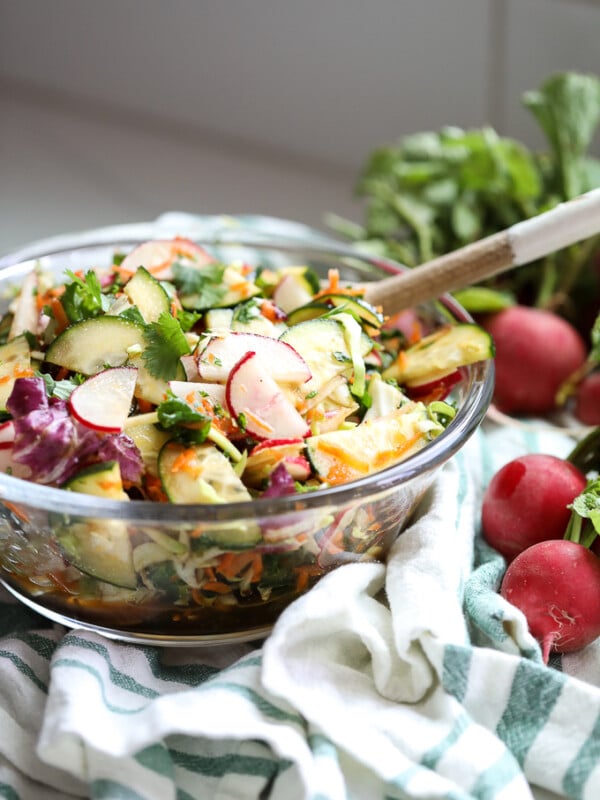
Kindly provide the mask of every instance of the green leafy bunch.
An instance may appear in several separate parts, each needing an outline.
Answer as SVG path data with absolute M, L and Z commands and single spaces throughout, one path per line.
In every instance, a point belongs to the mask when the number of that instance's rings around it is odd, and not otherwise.
M 492 127 L 470 130 L 447 126 L 436 132 L 415 133 L 371 152 L 358 181 L 357 193 L 366 199 L 365 224 L 357 225 L 330 214 L 329 225 L 365 248 L 413 267 L 506 228 L 600 185 L 600 161 L 587 154 L 600 121 L 600 78 L 571 72 L 552 75 L 537 91 L 526 92 L 521 100 L 543 130 L 548 145 L 545 151 L 535 152 L 519 141 L 500 135 Z M 471 311 L 496 310 L 495 305 L 517 301 L 540 307 L 553 308 L 566 316 L 573 313 L 576 299 L 586 298 L 598 289 L 596 277 L 586 267 L 598 249 L 599 241 L 586 241 L 486 284 L 504 295 L 472 292 L 459 297 Z

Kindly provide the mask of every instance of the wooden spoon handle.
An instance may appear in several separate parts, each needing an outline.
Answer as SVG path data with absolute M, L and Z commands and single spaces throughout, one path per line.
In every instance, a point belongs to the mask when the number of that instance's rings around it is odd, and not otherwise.
M 372 304 L 383 308 L 384 313 L 390 314 L 435 298 L 446 292 L 455 291 L 537 259 L 596 234 L 600 233 L 600 189 L 595 189 L 539 215 L 516 224 L 503 231 L 435 259 L 414 269 L 368 285 L 365 297 Z

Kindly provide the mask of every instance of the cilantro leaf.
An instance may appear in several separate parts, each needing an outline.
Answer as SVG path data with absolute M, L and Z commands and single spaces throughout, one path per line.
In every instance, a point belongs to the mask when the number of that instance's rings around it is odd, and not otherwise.
M 211 419 L 193 408 L 182 399 L 169 392 L 167 399 L 157 406 L 157 412 L 159 423 L 163 429 L 172 431 L 177 439 L 201 444 L 208 435 L 211 425 Z
M 56 380 L 49 374 L 36 371 L 35 373 L 36 377 L 41 377 L 44 381 L 48 397 L 55 397 L 64 400 L 68 399 L 75 388 L 83 383 L 85 379 L 83 375 L 77 374 L 73 375 L 70 379 Z
M 76 322 L 95 317 L 103 313 L 108 308 L 108 299 L 102 293 L 99 278 L 94 270 L 88 270 L 83 279 L 70 271 L 65 272 L 70 281 L 67 285 L 61 299 L 64 310 L 70 322 Z
M 217 262 L 204 265 L 200 268 L 189 267 L 177 262 L 172 267 L 174 283 L 178 288 L 182 296 L 186 297 L 186 307 L 192 307 L 199 310 L 210 308 L 219 304 L 225 295 L 227 290 L 222 284 L 225 269 L 225 265 Z
M 144 337 L 147 343 L 142 356 L 148 370 L 154 377 L 165 380 L 173 380 L 176 376 L 181 356 L 190 353 L 190 348 L 178 321 L 167 312 L 163 312 L 157 321 L 149 324 L 144 329 Z

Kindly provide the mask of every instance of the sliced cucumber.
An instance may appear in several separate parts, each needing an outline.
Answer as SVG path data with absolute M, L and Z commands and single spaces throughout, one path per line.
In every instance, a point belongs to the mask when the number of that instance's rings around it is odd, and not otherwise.
M 251 496 L 225 455 L 212 444 L 186 445 L 170 440 L 161 448 L 158 458 L 159 475 L 165 491 L 170 501 L 174 503 L 228 503 L 250 500 Z
M 158 405 L 166 399 L 168 388 L 168 381 L 153 376 L 146 367 L 144 360 L 141 354 L 132 354 L 127 362 L 136 367 L 138 371 L 135 392 L 136 398 Z M 182 381 L 186 379 L 186 375 L 185 368 L 180 360 L 177 365 L 177 370 L 174 380 Z
M 325 303 L 318 301 L 314 301 L 297 308 L 288 314 L 287 319 L 287 323 L 289 326 L 293 326 L 299 323 L 320 317 L 331 311 L 331 308 Z
M 156 418 L 155 414 L 149 414 L 130 417 L 125 429 L 125 433 L 131 438 L 138 449 L 141 455 L 146 471 L 150 474 L 156 477 L 158 476 L 158 455 L 163 445 L 171 438 L 171 434 L 165 431 L 161 431 L 154 423 Z M 144 418 L 152 418 L 147 421 Z
M 32 375 L 31 353 L 28 341 L 23 334 L 0 346 L 0 410 L 6 410 L 6 403 L 13 389 L 15 381 L 18 377 L 23 377 Z
M 451 326 L 446 326 L 425 337 L 402 353 L 383 373 L 384 380 L 393 379 L 406 386 L 417 386 L 438 380 L 450 374 L 460 367 L 493 358 L 495 353 L 493 339 L 485 330 L 475 324 L 464 323 Z
M 333 293 L 324 294 L 319 296 L 319 303 L 330 304 L 336 308 L 342 308 L 358 320 L 366 325 L 369 333 L 373 334 L 380 329 L 384 320 L 383 315 L 373 306 L 358 296 Z
M 82 572 L 110 584 L 135 590 L 137 583 L 137 577 L 133 566 L 132 547 L 127 526 L 121 520 L 85 518 L 74 520 L 63 517 L 61 523 L 55 526 L 57 539 L 67 559 Z M 107 462 L 89 467 L 81 471 L 65 484 L 63 488 L 71 491 L 80 492 L 110 499 L 127 500 L 127 496 L 123 490 L 118 462 Z
M 119 465 L 115 460 L 92 465 L 81 470 L 62 487 L 64 489 L 114 500 L 129 500 L 128 495 L 124 492 Z
M 292 326 L 278 338 L 290 345 L 304 358 L 313 377 L 301 388 L 306 395 L 317 392 L 337 375 L 345 373 L 350 374 L 352 370 L 352 357 L 344 328 L 336 319 L 325 318 L 305 321 Z M 361 356 L 365 355 L 372 349 L 373 341 L 363 333 L 360 338 Z
M 172 441 L 166 443 L 160 451 L 158 460 L 159 474 L 165 491 L 172 503 L 228 503 L 250 500 L 251 496 L 226 457 L 212 445 L 205 444 L 188 446 Z M 200 536 L 193 539 L 192 544 L 195 548 L 215 546 L 225 550 L 245 549 L 253 546 L 261 540 L 262 536 L 259 524 L 248 521 L 237 523 L 206 523 Z
M 232 328 L 233 316 L 233 310 L 229 308 L 218 308 L 207 311 L 205 318 L 206 330 L 209 332 L 221 334 L 229 332 Z
M 92 375 L 109 366 L 121 366 L 127 362 L 130 348 L 136 348 L 140 353 L 145 345 L 143 326 L 131 321 L 117 316 L 105 315 L 75 323 L 69 327 L 55 339 L 46 352 L 45 361 L 85 375 Z
M 157 321 L 161 314 L 170 311 L 170 302 L 166 291 L 160 283 L 144 267 L 140 266 L 125 286 L 123 290 L 131 303 L 137 307 L 145 322 L 149 323 Z

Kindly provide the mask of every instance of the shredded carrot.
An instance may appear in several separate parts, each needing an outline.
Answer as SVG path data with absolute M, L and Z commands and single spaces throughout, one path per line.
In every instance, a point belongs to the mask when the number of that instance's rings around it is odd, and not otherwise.
M 251 570 L 250 577 L 253 582 L 259 580 L 262 573 L 262 559 L 260 555 L 251 551 L 237 553 L 231 552 L 225 553 L 221 558 L 217 570 L 226 580 L 231 580 L 240 575 L 246 569 L 250 567 Z
M 330 269 L 328 272 L 328 285 L 316 293 L 313 297 L 313 301 L 330 294 L 334 294 L 352 296 L 361 296 L 364 294 L 364 290 L 359 287 L 341 287 L 339 281 L 339 271 L 336 269 Z
M 264 301 L 261 306 L 261 315 L 267 319 L 272 322 L 276 322 L 278 318 L 277 308 L 276 308 L 275 304 L 270 301 Z
M 193 448 L 187 448 L 180 453 L 175 459 L 171 467 L 171 471 L 175 473 L 180 471 L 191 472 L 196 471 L 193 466 L 196 462 L 196 455 Z
M 149 499 L 155 502 L 168 502 L 168 498 L 163 488 L 162 483 L 159 478 L 149 474 L 147 474 L 144 481 L 146 493 Z
M 116 489 L 120 489 L 120 485 L 118 481 L 110 480 L 107 479 L 99 481 L 99 487 L 104 491 L 108 492 Z
M 50 309 L 55 322 L 57 335 L 63 331 L 69 326 L 70 322 L 64 310 L 62 302 L 57 297 L 52 297 L 49 303 Z
M 23 511 L 20 507 L 12 503 L 7 501 L 3 501 L 3 505 L 17 517 L 25 522 L 29 522 L 30 519 L 27 513 Z
M 415 344 L 423 338 L 423 333 L 422 326 L 419 320 L 415 319 L 412 324 L 408 340 L 410 344 Z
M 247 409 L 245 409 L 244 414 L 252 423 L 254 427 L 257 427 L 270 434 L 273 432 L 273 428 L 261 419 Z
M 137 402 L 137 407 L 140 414 L 147 413 L 151 412 L 154 408 L 154 405 L 150 402 L 142 398 L 136 398 Z

